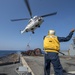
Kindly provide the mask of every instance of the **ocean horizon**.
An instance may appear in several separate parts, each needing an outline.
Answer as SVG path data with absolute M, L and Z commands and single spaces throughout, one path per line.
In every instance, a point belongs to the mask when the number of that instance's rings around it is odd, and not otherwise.
M 19 54 L 21 51 L 22 50 L 0 50 L 0 57 L 6 56 L 10 54 L 15 53 Z

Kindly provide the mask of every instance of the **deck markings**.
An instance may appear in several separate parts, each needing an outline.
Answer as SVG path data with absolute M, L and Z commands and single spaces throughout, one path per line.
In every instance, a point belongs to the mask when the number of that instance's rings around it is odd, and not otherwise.
M 75 71 L 70 71 L 67 73 L 75 74 Z
M 20 57 L 22 61 L 23 66 L 27 66 L 28 70 L 28 71 L 32 73 L 32 75 L 34 75 L 33 71 L 31 69 L 28 65 L 23 56 L 20 56 Z

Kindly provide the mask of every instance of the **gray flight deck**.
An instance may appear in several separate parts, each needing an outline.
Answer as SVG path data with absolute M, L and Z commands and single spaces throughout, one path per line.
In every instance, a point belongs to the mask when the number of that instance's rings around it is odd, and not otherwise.
M 28 65 L 31 69 L 34 74 L 35 75 L 44 75 L 44 57 L 42 56 L 23 56 L 23 57 L 27 63 Z M 61 56 L 60 59 L 62 65 L 64 70 L 66 70 L 67 73 L 64 73 L 64 75 L 75 75 L 75 57 Z M 51 66 L 51 75 L 54 75 L 54 71 L 52 65 Z
M 44 56 L 22 56 L 21 54 L 20 59 L 21 59 L 20 63 L 15 63 L 7 65 L 0 66 L 0 75 L 20 75 L 20 74 L 16 72 L 16 69 L 20 67 L 21 66 L 25 67 L 26 65 L 29 70 L 29 72 L 30 72 L 32 73 L 27 75 L 44 75 Z M 60 56 L 60 60 L 62 65 L 64 69 L 64 71 L 65 69 L 67 73 L 64 73 L 64 75 L 75 75 L 75 57 L 64 56 Z M 54 75 L 54 71 L 51 63 L 51 75 Z M 23 75 L 25 75 L 24 73 Z

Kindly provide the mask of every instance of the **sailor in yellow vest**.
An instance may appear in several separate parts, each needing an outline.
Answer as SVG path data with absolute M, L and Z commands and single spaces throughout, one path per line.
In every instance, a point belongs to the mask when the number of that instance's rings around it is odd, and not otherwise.
M 66 37 L 59 37 L 55 36 L 55 31 L 54 30 L 50 30 L 48 31 L 48 35 L 46 36 L 44 36 L 43 45 L 45 53 L 44 59 L 45 59 L 44 73 L 44 75 L 50 75 L 50 63 L 54 64 L 53 65 L 54 71 L 55 71 L 55 75 L 63 75 L 63 69 L 61 64 L 60 61 L 58 54 L 60 49 L 60 43 L 58 42 L 64 42 L 69 41 L 72 37 L 73 33 L 75 30 L 75 29 L 72 29 L 68 36 Z

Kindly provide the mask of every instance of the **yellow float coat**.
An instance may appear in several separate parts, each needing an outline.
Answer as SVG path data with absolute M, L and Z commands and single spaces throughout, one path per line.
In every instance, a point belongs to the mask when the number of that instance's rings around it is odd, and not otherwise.
M 43 45 L 45 52 L 57 52 L 58 53 L 60 49 L 60 44 L 57 38 L 57 36 L 51 35 L 47 35 L 44 39 Z

